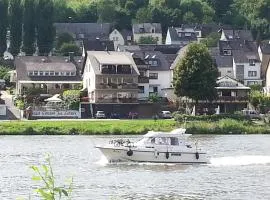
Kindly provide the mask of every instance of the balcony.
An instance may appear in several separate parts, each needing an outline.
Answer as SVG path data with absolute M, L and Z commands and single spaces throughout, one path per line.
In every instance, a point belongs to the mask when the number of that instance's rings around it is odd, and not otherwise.
M 136 98 L 112 98 L 110 99 L 98 98 L 96 102 L 97 103 L 106 103 L 104 104 L 109 103 L 120 103 L 118 104 L 127 103 L 138 103 L 138 99 Z
M 102 74 L 132 74 L 132 67 L 128 65 L 116 65 L 118 66 L 112 65 L 104 65 L 106 66 L 102 66 L 101 71 Z
M 246 96 L 247 97 L 232 96 L 221 96 L 219 97 L 218 97 L 217 101 L 224 102 L 248 102 L 248 97 Z
M 149 83 L 149 77 L 143 76 L 139 76 L 138 79 L 138 83 Z
M 118 83 L 120 84 L 114 83 L 100 83 L 96 85 L 96 89 L 138 89 L 138 84 L 136 83 Z

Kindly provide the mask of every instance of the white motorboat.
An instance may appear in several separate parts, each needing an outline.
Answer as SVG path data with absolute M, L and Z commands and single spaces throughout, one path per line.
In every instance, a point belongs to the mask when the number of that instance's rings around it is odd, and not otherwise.
M 198 150 L 197 144 L 193 147 L 187 143 L 187 137 L 191 135 L 185 133 L 186 129 L 182 128 L 174 130 L 170 132 L 160 132 L 150 131 L 146 134 L 138 142 L 132 143 L 128 140 L 122 140 L 124 139 L 110 141 L 109 144 L 103 146 L 99 145 L 96 146 L 104 155 L 110 162 L 127 161 L 142 162 L 165 163 L 197 164 L 202 164 L 209 163 L 205 152 L 202 152 L 199 148 Z

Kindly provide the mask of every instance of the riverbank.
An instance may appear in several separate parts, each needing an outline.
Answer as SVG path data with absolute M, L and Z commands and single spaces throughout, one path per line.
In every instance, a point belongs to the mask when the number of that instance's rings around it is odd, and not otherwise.
M 169 131 L 179 127 L 186 127 L 187 133 L 194 134 L 270 134 L 270 126 L 263 124 L 256 124 L 250 121 L 242 121 L 230 119 L 223 119 L 218 121 L 190 121 L 185 124 L 182 122 L 177 122 L 173 120 L 110 120 L 88 121 L 82 121 L 70 120 L 66 121 L 62 120 L 50 121 L 4 121 L 0 123 L 0 135 L 124 135 L 131 135 L 145 134 L 148 130 L 161 131 Z

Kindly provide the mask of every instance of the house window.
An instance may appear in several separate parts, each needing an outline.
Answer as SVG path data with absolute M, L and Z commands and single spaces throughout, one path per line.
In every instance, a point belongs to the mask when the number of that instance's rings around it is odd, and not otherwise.
M 158 87 L 156 85 L 154 88 L 153 86 L 153 91 L 154 93 L 158 93 Z
M 60 76 L 65 76 L 65 72 L 60 72 Z
M 149 73 L 149 79 L 158 79 L 158 73 Z
M 39 76 L 44 76 L 44 72 L 43 71 L 39 71 Z
M 34 71 L 34 76 L 38 76 L 38 71 Z
M 247 85 L 255 85 L 259 83 L 256 81 L 247 81 Z
M 70 76 L 70 72 L 66 72 L 66 76 Z
M 50 71 L 49 74 L 50 76 L 54 76 L 54 71 Z
M 28 74 L 28 76 L 33 76 L 33 71 L 29 71 Z
M 255 66 L 255 60 L 253 59 L 249 59 L 249 66 Z
M 257 71 L 248 71 L 248 77 L 256 77 L 257 75 Z
M 231 50 L 224 49 L 223 52 L 224 55 L 231 55 Z
M 49 76 L 49 71 L 45 71 L 45 76 Z
M 71 76 L 75 76 L 77 74 L 75 72 L 71 72 L 70 74 Z
M 144 86 L 138 86 L 139 92 L 137 93 L 144 93 Z
M 231 73 L 231 70 L 227 70 L 227 73 Z
M 152 61 L 152 66 L 157 66 L 158 64 L 157 60 L 153 60 L 155 61 Z
M 55 76 L 59 76 L 59 72 L 55 72 Z

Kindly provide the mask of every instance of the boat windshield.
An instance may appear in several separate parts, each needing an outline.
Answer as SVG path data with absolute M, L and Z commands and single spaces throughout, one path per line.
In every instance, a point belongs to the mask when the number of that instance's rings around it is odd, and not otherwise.
M 150 138 L 146 137 L 148 138 L 143 138 L 136 143 L 138 145 L 152 144 L 155 145 L 169 145 L 178 146 L 179 144 L 179 139 L 176 137 L 148 137 Z

